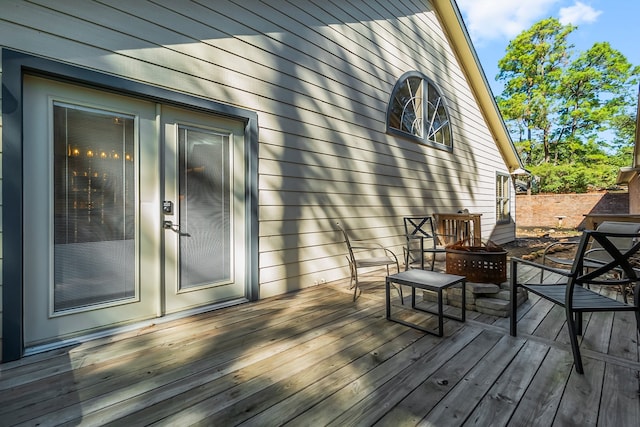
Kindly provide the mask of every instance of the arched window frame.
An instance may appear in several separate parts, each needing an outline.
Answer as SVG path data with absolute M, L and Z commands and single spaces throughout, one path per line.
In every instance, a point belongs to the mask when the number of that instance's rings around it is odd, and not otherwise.
M 449 151 L 453 151 L 453 138 L 449 112 L 446 100 L 438 86 L 430 79 L 422 73 L 415 71 L 409 71 L 400 77 L 393 89 L 387 109 L 387 132 L 414 140 L 420 143 Z

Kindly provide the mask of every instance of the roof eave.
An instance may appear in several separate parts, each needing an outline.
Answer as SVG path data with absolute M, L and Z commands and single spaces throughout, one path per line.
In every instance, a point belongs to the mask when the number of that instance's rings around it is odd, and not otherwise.
M 433 0 L 432 3 L 446 31 L 453 50 L 461 64 L 464 72 L 468 79 L 473 93 L 506 165 L 511 173 L 519 169 L 524 169 L 523 165 L 503 120 L 487 79 L 463 21 L 460 11 L 453 0 Z
M 624 167 L 619 170 L 616 182 L 616 184 L 621 185 L 628 185 L 631 180 L 640 173 L 640 168 L 636 167 Z

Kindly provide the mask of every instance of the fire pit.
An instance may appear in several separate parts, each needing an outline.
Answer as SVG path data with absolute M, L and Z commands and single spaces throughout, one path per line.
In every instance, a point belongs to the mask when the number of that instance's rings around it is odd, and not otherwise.
M 446 247 L 446 273 L 455 275 L 466 276 L 468 282 L 501 284 L 507 280 L 507 252 L 501 247 L 490 242 L 482 246 L 469 246 L 464 244 L 464 242 L 457 242 Z

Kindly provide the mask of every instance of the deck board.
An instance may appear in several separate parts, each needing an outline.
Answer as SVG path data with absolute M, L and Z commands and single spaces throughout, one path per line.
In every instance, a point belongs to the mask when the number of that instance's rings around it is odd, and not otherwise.
M 571 369 L 567 385 L 561 398 L 559 407 L 553 425 L 558 426 L 576 425 L 583 426 L 595 426 L 597 422 L 600 399 L 602 394 L 603 376 L 605 364 L 603 361 L 583 357 L 583 361 L 585 374 L 581 375 L 577 374 L 574 368 Z
M 606 366 L 604 378 L 602 398 L 598 420 L 598 425 L 625 426 L 630 426 L 637 425 L 640 419 L 640 402 L 636 395 L 640 393 L 638 378 L 638 372 L 628 368 L 610 364 Z
M 480 334 L 463 349 L 439 368 L 424 381 L 416 387 L 386 413 L 375 425 L 380 426 L 417 425 L 428 413 L 429 408 L 435 407 L 451 390 L 455 385 L 462 381 L 470 369 L 481 361 L 499 341 L 502 335 L 489 331 L 485 331 Z
M 466 328 L 453 335 L 446 345 L 438 343 L 435 348 L 395 375 L 382 385 L 372 381 L 370 386 L 364 393 L 360 390 L 350 397 L 357 402 L 340 414 L 330 425 L 341 426 L 350 425 L 357 426 L 373 424 L 400 401 L 404 396 L 408 394 L 457 354 L 461 352 L 482 331 Z M 388 372 L 383 372 L 382 378 L 388 375 Z M 380 371 L 386 371 L 385 367 L 380 367 Z
M 520 338 L 515 338 L 507 336 L 503 336 L 496 345 L 491 348 L 490 357 L 485 357 L 477 364 L 472 367 L 462 380 L 457 383 L 452 389 L 427 415 L 418 425 L 430 426 L 439 425 L 461 425 L 474 410 L 478 403 L 487 393 L 495 382 L 500 376 L 504 369 L 513 359 L 527 342 Z
M 506 425 L 528 386 L 549 349 L 547 346 L 534 341 L 528 341 L 517 354 L 512 361 L 500 375 L 470 415 L 467 424 L 472 425 L 485 426 L 493 424 L 500 425 Z
M 384 319 L 384 276 L 374 272 L 367 276 L 361 295 L 355 303 L 345 281 L 171 321 L 147 325 L 141 328 L 0 364 L 0 425 L 236 425 L 255 426 L 278 425 L 306 426 L 313 425 L 359 426 L 452 425 L 633 425 L 640 418 L 638 333 L 633 333 L 636 319 L 632 313 L 585 313 L 582 349 L 586 375 L 576 375 L 569 346 L 563 310 L 533 295 L 519 308 L 518 337 L 509 336 L 509 319 L 469 312 L 465 323 L 446 319 L 442 339 Z M 404 311 L 397 294 L 393 296 L 394 311 L 433 326 L 436 317 L 408 310 L 409 294 L 406 290 Z M 522 269 L 521 273 L 537 281 L 533 272 Z M 457 308 L 446 308 L 457 315 Z
M 538 371 L 527 388 L 512 416 L 513 426 L 537 426 L 544 427 L 552 425 L 560 400 L 565 388 L 567 379 L 573 362 L 572 356 L 567 352 L 551 347 Z
M 640 343 L 638 333 L 636 330 L 636 319 L 633 313 L 629 312 L 627 313 L 618 313 L 614 318 L 608 352 L 619 356 L 634 362 L 640 361 L 639 343 Z

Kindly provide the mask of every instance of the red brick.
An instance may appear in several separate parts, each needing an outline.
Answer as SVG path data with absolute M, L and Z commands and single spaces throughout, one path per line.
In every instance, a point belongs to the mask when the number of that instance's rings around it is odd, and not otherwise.
M 629 214 L 629 193 L 617 193 L 599 192 L 599 193 L 519 195 L 516 196 L 516 220 L 518 227 L 578 228 L 584 228 L 584 215 L 591 213 L 605 214 Z

